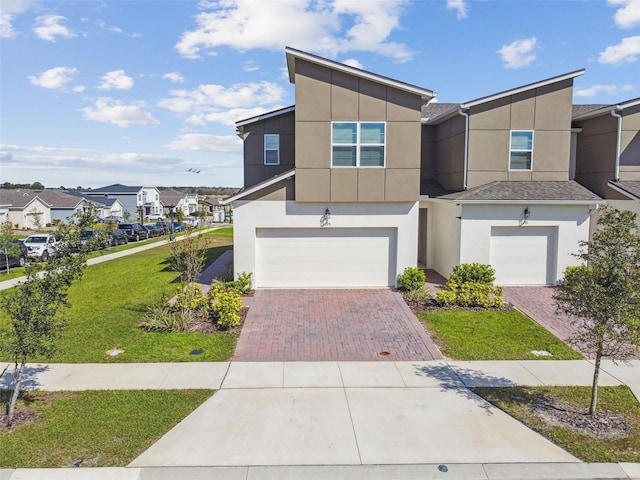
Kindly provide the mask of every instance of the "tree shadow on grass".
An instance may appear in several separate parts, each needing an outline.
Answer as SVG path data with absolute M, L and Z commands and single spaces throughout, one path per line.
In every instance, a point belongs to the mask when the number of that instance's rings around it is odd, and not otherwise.
M 232 245 L 223 245 L 221 246 L 215 246 L 207 248 L 206 251 L 205 258 L 202 270 L 203 271 L 213 264 L 224 252 L 233 248 Z M 168 257 L 159 264 L 163 266 L 161 272 L 173 272 L 178 273 L 173 267 L 171 263 L 171 259 L 169 255 Z M 178 275 L 171 283 L 175 284 L 180 283 L 180 279 Z

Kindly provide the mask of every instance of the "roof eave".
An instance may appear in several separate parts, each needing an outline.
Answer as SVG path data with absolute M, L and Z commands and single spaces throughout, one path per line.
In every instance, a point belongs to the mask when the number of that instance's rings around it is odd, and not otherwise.
M 542 199 L 532 200 L 521 199 L 513 200 L 492 200 L 486 199 L 480 200 L 458 199 L 433 198 L 429 200 L 437 200 L 450 202 L 458 204 L 478 205 L 485 204 L 502 204 L 537 205 L 555 205 L 559 204 L 566 205 L 598 205 L 607 202 L 603 199 L 593 199 L 589 200 L 585 199 L 581 200 L 546 200 Z
M 597 109 L 578 115 L 573 116 L 572 119 L 577 121 L 584 120 L 608 114 L 613 111 L 623 111 L 624 109 L 634 107 L 640 105 L 640 97 L 632 100 L 625 102 L 607 106 L 602 108 Z
M 608 185 L 608 186 L 614 190 L 628 197 L 632 200 L 640 201 L 640 197 L 630 192 L 618 185 L 614 182 L 609 180 Z
M 221 205 L 228 205 L 245 197 L 251 194 L 259 191 L 283 180 L 293 177 L 295 174 L 295 168 L 279 175 L 277 175 L 266 181 L 260 183 L 240 192 L 233 196 L 227 198 L 220 202 Z

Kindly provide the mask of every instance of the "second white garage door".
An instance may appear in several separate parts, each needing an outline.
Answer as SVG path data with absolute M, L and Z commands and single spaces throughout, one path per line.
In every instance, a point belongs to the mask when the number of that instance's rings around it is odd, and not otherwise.
M 555 279 L 556 247 L 555 227 L 524 227 L 493 227 L 491 233 L 491 243 L 490 262 L 496 272 L 496 284 L 503 285 L 542 285 L 553 284 Z
M 380 287 L 393 286 L 395 281 L 396 235 L 394 228 L 373 228 L 351 229 L 323 228 L 301 228 L 297 229 L 256 229 L 256 262 L 255 285 L 260 288 L 297 287 L 303 288 L 308 287 Z

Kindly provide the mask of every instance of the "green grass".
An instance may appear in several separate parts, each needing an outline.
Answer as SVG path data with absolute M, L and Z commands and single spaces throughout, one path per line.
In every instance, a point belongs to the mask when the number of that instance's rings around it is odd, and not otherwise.
M 533 359 L 579 359 L 583 357 L 529 318 L 516 310 L 469 311 L 465 310 L 442 310 L 416 314 L 430 334 L 445 356 L 457 360 L 510 360 Z M 536 356 L 531 352 L 535 350 L 546 350 L 553 356 Z
M 182 391 L 105 391 L 65 392 L 25 392 L 21 405 L 27 403 L 40 420 L 0 433 L 1 452 L 0 457 L 0 468 L 66 467 L 83 458 L 82 466 L 126 466 L 165 433 L 212 395 L 212 390 L 186 390 Z
M 65 313 L 69 321 L 57 344 L 60 351 L 50 359 L 39 358 L 33 360 L 69 363 L 139 362 L 204 361 L 224 361 L 230 359 L 235 348 L 237 337 L 231 334 L 173 333 L 146 332 L 138 327 L 149 305 L 174 295 L 178 290 L 177 273 L 171 270 L 168 260 L 170 246 L 165 245 L 117 259 L 86 267 L 84 278 L 70 289 L 69 300 L 72 307 Z M 211 261 L 232 246 L 228 237 L 220 237 L 211 232 L 211 245 L 207 255 Z M 105 353 L 115 348 L 124 349 L 124 353 L 113 358 Z M 4 312 L 0 312 L 0 324 L 9 322 Z M 195 349 L 203 350 L 201 355 L 189 355 Z
M 540 408 L 541 404 L 552 404 L 558 408 L 581 413 L 587 412 L 590 398 L 590 387 L 522 387 L 474 388 L 473 391 L 510 415 L 582 460 L 588 462 L 640 462 L 640 404 L 626 385 L 615 387 L 599 387 L 597 410 L 610 412 L 616 415 L 623 415 L 627 423 L 631 428 L 629 432 L 609 437 L 582 432 L 568 426 L 556 425 L 545 422 L 540 412 L 545 410 Z

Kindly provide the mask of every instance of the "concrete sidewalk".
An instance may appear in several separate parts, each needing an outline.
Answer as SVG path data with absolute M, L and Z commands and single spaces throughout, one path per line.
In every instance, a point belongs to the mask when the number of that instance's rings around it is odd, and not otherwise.
M 584 464 L 472 393 L 467 387 L 482 385 L 590 385 L 593 366 L 589 361 L 540 361 L 505 362 L 236 362 L 167 364 L 29 365 L 28 387 L 46 390 L 76 390 L 102 388 L 213 388 L 219 391 L 124 469 L 24 469 L 0 471 L 0 480 L 78 478 L 130 479 L 209 478 L 234 479 L 363 478 L 550 479 L 640 478 L 640 464 Z M 627 384 L 640 391 L 640 360 L 625 365 L 604 361 L 601 385 Z

